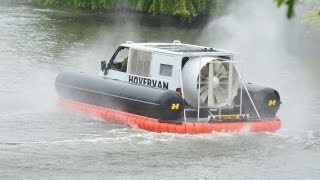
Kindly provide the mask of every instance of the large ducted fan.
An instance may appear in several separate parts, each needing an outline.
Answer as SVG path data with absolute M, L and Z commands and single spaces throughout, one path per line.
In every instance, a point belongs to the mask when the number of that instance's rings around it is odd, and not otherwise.
M 232 61 L 220 58 L 213 59 L 208 57 L 202 57 L 200 62 L 198 58 L 191 59 L 187 62 L 182 70 L 183 77 L 182 75 L 184 97 L 188 104 L 196 108 L 198 107 L 198 103 L 201 106 L 213 108 L 218 108 L 224 106 L 232 105 L 233 99 L 236 96 L 239 85 L 239 74 Z

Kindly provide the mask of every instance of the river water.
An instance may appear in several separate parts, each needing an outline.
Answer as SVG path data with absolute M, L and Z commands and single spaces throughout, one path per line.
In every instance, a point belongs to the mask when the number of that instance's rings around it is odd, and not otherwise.
M 41 9 L 19 1 L 2 0 L 0 4 L 0 158 L 0 179 L 159 179 L 320 179 L 320 83 L 318 79 L 320 75 L 317 46 L 318 42 L 311 34 L 303 35 L 292 27 L 300 27 L 299 23 L 287 22 L 283 13 L 279 13 L 272 2 L 263 1 L 265 10 L 247 10 L 255 6 L 252 0 L 241 8 L 235 8 L 233 12 L 209 23 L 205 27 L 189 29 L 173 27 L 167 24 L 155 26 L 132 14 L 100 16 L 75 11 L 71 13 L 61 10 Z M 282 129 L 275 133 L 252 133 L 248 132 L 201 135 L 183 135 L 150 133 L 142 130 L 109 124 L 96 117 L 82 113 L 64 109 L 56 105 L 57 97 L 53 84 L 57 74 L 62 71 L 78 71 L 94 74 L 98 72 L 100 59 L 108 59 L 119 44 L 128 40 L 139 41 L 154 41 L 170 42 L 176 38 L 183 42 L 215 46 L 219 48 L 228 48 L 246 53 L 245 74 L 246 80 L 271 86 L 279 90 L 283 103 L 279 113 L 283 123 Z

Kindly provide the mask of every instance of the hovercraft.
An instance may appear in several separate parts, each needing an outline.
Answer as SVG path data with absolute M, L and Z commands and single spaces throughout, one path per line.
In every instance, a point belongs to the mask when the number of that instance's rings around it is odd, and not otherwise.
M 275 89 L 244 82 L 238 67 L 238 63 L 243 63 L 235 60 L 236 53 L 209 47 L 180 43 L 178 40 L 171 43 L 138 43 L 128 42 L 120 45 L 111 58 L 109 62 L 101 61 L 101 70 L 97 77 L 83 73 L 63 72 L 58 75 L 55 82 L 55 86 L 59 96 L 59 105 L 95 114 L 112 123 L 120 124 L 137 127 L 149 131 L 162 133 L 163 132 L 187 134 L 194 134 L 218 132 L 238 132 L 246 129 L 253 132 L 268 131 L 277 131 L 281 126 L 281 122 L 276 116 L 281 104 L 279 93 Z

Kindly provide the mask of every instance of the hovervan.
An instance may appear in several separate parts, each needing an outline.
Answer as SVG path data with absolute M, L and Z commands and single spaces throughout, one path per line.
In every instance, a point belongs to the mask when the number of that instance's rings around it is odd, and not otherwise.
M 238 68 L 240 61 L 236 61 L 237 53 L 201 46 L 180 43 L 179 40 L 172 43 L 137 43 L 129 42 L 120 45 L 111 58 L 109 62 L 101 61 L 101 70 L 98 76 L 87 75 L 83 73 L 63 72 L 58 75 L 55 82 L 55 86 L 59 96 L 59 105 L 88 112 L 100 116 L 108 122 L 135 127 L 154 132 L 164 132 L 186 134 L 194 134 L 218 132 L 238 132 L 245 129 L 253 132 L 266 131 L 275 131 L 281 127 L 281 122 L 276 116 L 281 103 L 279 93 L 271 88 L 244 82 Z

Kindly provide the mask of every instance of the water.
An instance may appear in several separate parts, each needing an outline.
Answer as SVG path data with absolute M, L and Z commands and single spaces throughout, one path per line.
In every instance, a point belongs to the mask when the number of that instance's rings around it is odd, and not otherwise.
M 107 179 L 111 178 L 124 179 L 278 179 L 319 179 L 320 173 L 320 84 L 317 79 L 320 73 L 317 55 L 312 52 L 296 54 L 289 50 L 279 51 L 264 44 L 262 49 L 260 42 L 268 42 L 265 36 L 255 36 L 261 32 L 258 28 L 254 33 L 247 32 L 250 26 L 236 34 L 230 33 L 224 36 L 220 33 L 226 33 L 231 30 L 230 25 L 237 25 L 227 20 L 232 14 L 210 23 L 203 29 L 191 29 L 177 28 L 166 25 L 160 27 L 146 25 L 140 22 L 140 18 L 127 20 L 123 18 L 119 20 L 113 16 L 103 20 L 85 13 L 77 12 L 70 13 L 60 10 L 40 9 L 18 1 L 0 1 L 0 159 L 0 179 Z M 95 74 L 99 68 L 100 59 L 108 59 L 119 44 L 128 40 L 139 41 L 171 41 L 176 38 L 188 43 L 207 44 L 229 48 L 249 54 L 246 66 L 246 76 L 249 81 L 267 84 L 279 90 L 282 96 L 283 104 L 278 116 L 283 120 L 283 128 L 276 133 L 254 133 L 244 132 L 232 134 L 188 135 L 162 134 L 151 133 L 137 129 L 108 124 L 97 117 L 61 108 L 56 105 L 57 97 L 53 84 L 56 76 L 59 72 L 66 70 L 80 71 Z M 273 35 L 278 35 L 278 27 L 269 22 L 272 32 L 270 41 L 281 46 L 285 39 L 272 39 Z M 271 69 L 267 72 L 261 73 L 263 69 Z M 238 22 L 243 23 L 240 15 Z M 270 2 L 267 7 L 272 6 Z

